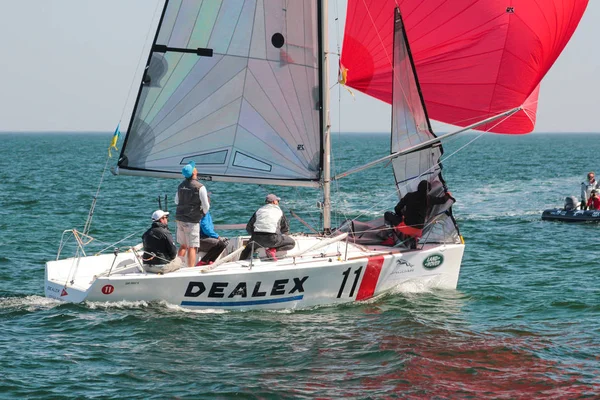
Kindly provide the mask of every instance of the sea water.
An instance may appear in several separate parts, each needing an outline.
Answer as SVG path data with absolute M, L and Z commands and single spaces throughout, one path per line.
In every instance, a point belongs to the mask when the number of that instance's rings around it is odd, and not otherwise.
M 600 272 L 599 225 L 542 222 L 542 210 L 562 205 L 566 196 L 579 194 L 579 186 L 589 170 L 600 170 L 600 139 L 592 134 L 464 135 L 445 143 L 443 175 L 456 201 L 454 214 L 467 244 L 457 291 L 433 291 L 410 285 L 401 286 L 393 293 L 358 304 L 282 312 L 191 311 L 167 303 L 66 304 L 44 297 L 44 262 L 54 258 L 64 229 L 82 229 L 105 168 L 116 164 L 117 153 L 106 164 L 110 134 L 2 134 L 0 146 L 0 398 L 126 398 L 130 399 L 199 398 L 487 398 L 600 398 Z M 179 181 L 116 176 L 107 171 L 102 180 L 90 230 L 95 251 L 138 243 L 158 203 L 166 194 L 169 210 Z M 292 210 L 312 226 L 319 227 L 318 190 L 209 183 L 214 223 L 245 223 L 270 191 L 282 197 L 284 211 Z M 333 183 L 334 224 L 349 218 L 372 219 L 393 208 L 396 200 L 390 166 L 382 165 Z M 373 134 L 335 134 L 334 174 L 389 154 L 389 136 Z M 302 224 L 292 219 L 292 231 L 306 230 Z

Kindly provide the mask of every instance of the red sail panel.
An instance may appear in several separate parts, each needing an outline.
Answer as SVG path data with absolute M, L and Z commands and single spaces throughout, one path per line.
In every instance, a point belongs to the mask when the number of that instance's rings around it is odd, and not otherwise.
M 528 133 L 534 129 L 539 84 L 564 48 L 575 30 L 588 4 L 587 0 L 349 0 L 341 63 L 347 70 L 346 84 L 358 90 L 388 103 L 392 102 L 392 58 L 394 9 L 398 4 L 402 13 L 424 99 L 430 118 L 459 126 L 465 126 L 521 105 L 526 109 L 499 123 L 495 122 L 478 129 L 506 133 Z

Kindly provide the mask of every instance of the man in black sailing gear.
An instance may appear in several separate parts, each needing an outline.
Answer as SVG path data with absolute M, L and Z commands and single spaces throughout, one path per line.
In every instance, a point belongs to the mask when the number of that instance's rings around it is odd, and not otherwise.
M 430 183 L 426 180 L 421 180 L 418 185 L 417 191 L 408 193 L 399 201 L 395 207 L 394 212 L 385 212 L 384 219 L 388 224 L 393 226 L 396 233 L 404 236 L 410 243 L 410 247 L 416 248 L 416 244 L 422 233 L 430 206 L 438 204 L 443 204 L 452 198 L 449 192 L 445 192 L 444 197 L 436 197 L 428 194 L 431 188 Z
M 168 219 L 169 213 L 162 210 L 157 210 L 152 215 L 152 226 L 142 235 L 144 251 L 143 257 L 143 266 L 146 272 L 161 273 L 165 273 L 175 271 L 183 266 L 181 259 L 177 257 L 177 249 L 171 234 L 168 228 Z
M 188 267 L 193 267 L 196 263 L 197 249 L 200 245 L 200 221 L 205 214 L 209 211 L 210 206 L 206 189 L 197 179 L 197 171 L 195 167 L 195 162 L 192 161 L 182 169 L 182 173 L 185 179 L 179 186 L 175 198 L 175 202 L 177 205 L 176 213 L 177 227 L 177 240 L 180 245 L 178 256 L 187 260 Z

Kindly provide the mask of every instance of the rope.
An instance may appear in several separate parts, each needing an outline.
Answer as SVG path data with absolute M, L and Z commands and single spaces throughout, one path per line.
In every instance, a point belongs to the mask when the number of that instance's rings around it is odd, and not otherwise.
M 151 256 L 150 258 L 146 258 L 140 257 L 140 259 L 144 262 L 146 262 L 154 259 L 155 258 L 166 262 L 167 263 L 168 263 L 173 260 L 168 260 L 161 257 L 154 253 L 145 251 L 143 252 Z M 135 253 L 137 256 L 137 251 Z
M 83 230 L 83 234 L 86 235 L 88 234 L 91 227 L 92 220 L 99 193 L 104 179 L 105 173 L 107 169 L 109 160 L 110 160 L 110 156 L 107 156 L 103 171 L 102 172 L 100 181 L 98 187 L 88 214 L 88 216 Z
M 102 172 L 100 181 L 89 212 L 83 231 L 84 236 L 88 234 L 91 227 L 93 216 L 99 193 L 104 179 L 105 173 L 107 169 L 110 158 L 110 151 L 108 156 L 107 156 L 104 168 Z M 121 115 L 119 119 L 119 126 L 125 114 L 125 111 L 129 102 L 135 79 L 131 79 L 131 84 L 127 94 L 127 96 L 124 106 L 123 104 Z M 138 58 L 138 63 L 136 67 L 135 74 L 140 69 L 140 65 L 142 61 L 144 54 L 144 47 L 142 47 L 140 54 Z M 160 9 L 161 2 L 157 2 L 155 10 L 153 15 L 153 21 L 155 20 L 158 13 Z M 154 29 L 152 29 L 152 24 L 151 24 L 147 31 L 145 43 L 147 43 L 150 36 Z

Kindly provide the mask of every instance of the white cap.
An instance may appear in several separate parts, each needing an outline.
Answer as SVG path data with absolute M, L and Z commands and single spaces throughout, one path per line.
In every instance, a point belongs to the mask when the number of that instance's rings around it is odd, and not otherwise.
M 152 215 L 152 219 L 153 221 L 157 221 L 161 219 L 162 217 L 170 215 L 169 214 L 169 212 L 163 212 L 165 211 L 158 209 L 160 210 L 156 210 Z

